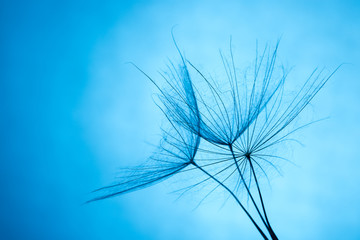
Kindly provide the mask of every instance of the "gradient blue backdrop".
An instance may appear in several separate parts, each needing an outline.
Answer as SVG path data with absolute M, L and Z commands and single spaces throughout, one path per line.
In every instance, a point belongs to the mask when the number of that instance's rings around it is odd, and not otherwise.
M 0 201 L 0 239 L 145 239 L 149 240 L 188 239 L 259 239 L 258 233 L 231 200 L 222 208 L 223 196 L 213 197 L 202 206 L 194 210 L 199 199 L 187 196 L 175 202 L 177 195 L 167 194 L 176 188 L 170 182 L 118 198 L 83 206 L 82 202 L 88 199 L 90 191 L 112 181 L 118 167 L 134 164 L 146 158 L 152 149 L 148 142 L 156 143 L 162 118 L 152 101 L 153 86 L 125 62 L 132 60 L 153 76 L 163 67 L 167 58 L 176 56 L 170 33 L 172 26 L 177 25 L 175 32 L 178 42 L 188 57 L 206 67 L 218 60 L 218 48 L 227 49 L 230 34 L 241 58 L 250 61 L 253 57 L 256 38 L 263 43 L 282 37 L 280 56 L 285 65 L 295 66 L 294 75 L 303 79 L 315 66 L 326 66 L 331 69 L 344 62 L 351 63 L 343 67 L 316 98 L 309 111 L 317 117 L 330 116 L 330 119 L 303 131 L 300 135 L 304 147 L 293 147 L 292 159 L 299 167 L 283 166 L 284 177 L 274 177 L 271 187 L 265 190 L 269 214 L 280 239 L 360 239 L 360 147 L 360 45 L 360 5 L 358 1 L 107 1 L 1 1 L 0 10 L 0 101 L 1 150 Z

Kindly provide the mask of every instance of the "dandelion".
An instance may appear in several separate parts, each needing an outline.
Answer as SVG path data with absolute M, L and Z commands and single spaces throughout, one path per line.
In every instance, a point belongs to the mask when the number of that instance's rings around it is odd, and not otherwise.
M 194 163 L 194 159 L 200 143 L 200 137 L 192 132 L 186 130 L 178 123 L 179 119 L 185 119 L 189 122 L 196 124 L 198 117 L 197 109 L 190 106 L 196 106 L 196 99 L 192 90 L 192 86 L 186 66 L 182 65 L 179 69 L 179 72 L 176 68 L 170 78 L 163 76 L 167 81 L 169 89 L 166 91 L 162 89 L 149 77 L 149 78 L 158 88 L 160 92 L 159 98 L 163 104 L 163 106 L 158 105 L 166 117 L 171 127 L 169 130 L 162 128 L 163 136 L 158 150 L 154 155 L 149 158 L 148 162 L 132 169 L 125 169 L 120 181 L 115 184 L 97 189 L 93 193 L 100 193 L 100 196 L 93 198 L 89 202 L 95 201 L 126 193 L 144 188 L 164 180 L 181 171 L 189 165 Z
M 174 41 L 181 58 L 180 64 L 169 62 L 167 70 L 159 74 L 165 82 L 165 87 L 160 87 L 158 83 L 138 68 L 157 88 L 159 92 L 157 104 L 166 117 L 169 127 L 162 129 L 163 137 L 157 152 L 144 164 L 132 169 L 127 169 L 120 180 L 115 184 L 95 190 L 98 195 L 88 202 L 103 199 L 141 189 L 157 183 L 179 173 L 190 172 L 195 175 L 201 173 L 204 179 L 182 190 L 186 191 L 211 181 L 217 185 L 205 196 L 212 194 L 219 187 L 227 191 L 240 207 L 264 239 L 278 239 L 270 223 L 261 191 L 259 176 L 267 176 L 267 169 L 272 168 L 278 171 L 275 160 L 287 160 L 281 156 L 272 154 L 272 149 L 289 140 L 292 134 L 311 123 L 296 127 L 292 126 L 294 121 L 337 70 L 326 76 L 322 70 L 315 69 L 310 75 L 301 88 L 289 100 L 284 93 L 286 81 L 288 74 L 283 67 L 277 65 L 276 60 L 279 42 L 272 50 L 267 46 L 261 54 L 256 51 L 255 62 L 241 75 L 236 67 L 230 40 L 230 56 L 226 58 L 221 51 L 220 55 L 225 72 L 226 82 L 207 76 L 188 60 L 183 55 Z M 255 215 L 251 214 L 249 209 L 240 199 L 240 195 L 244 191 L 255 211 Z M 256 216 L 260 222 L 256 221 Z

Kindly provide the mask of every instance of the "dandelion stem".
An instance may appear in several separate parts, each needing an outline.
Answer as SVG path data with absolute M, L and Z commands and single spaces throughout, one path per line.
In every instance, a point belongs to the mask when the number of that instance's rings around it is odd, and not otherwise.
M 265 218 L 266 222 L 267 222 L 269 234 L 270 234 L 273 240 L 278 240 L 278 239 L 273 230 L 271 227 L 271 226 L 266 213 L 265 207 L 262 196 L 258 182 L 250 156 L 246 156 L 249 162 L 251 170 L 253 174 L 258 191 L 259 196 L 261 203 Z
M 252 201 L 254 206 L 262 221 L 268 230 L 269 230 L 269 227 L 267 223 L 264 219 L 253 197 L 246 183 L 242 173 L 241 172 L 240 168 L 235 155 L 231 144 L 229 144 L 229 148 L 231 152 L 236 165 L 238 171 L 242 182 L 243 182 L 248 194 L 249 194 L 251 201 Z
M 254 225 L 265 240 L 268 240 L 268 238 L 257 224 L 243 205 L 234 193 L 234 192 L 229 189 L 229 188 L 216 178 L 194 162 L 192 162 L 192 164 L 208 176 L 220 185 L 230 193 L 231 195 L 239 205 L 249 218 Z

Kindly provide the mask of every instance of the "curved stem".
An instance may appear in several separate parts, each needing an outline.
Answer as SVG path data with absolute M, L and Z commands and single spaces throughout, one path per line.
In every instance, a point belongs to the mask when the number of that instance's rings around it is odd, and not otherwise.
M 192 164 L 208 176 L 220 185 L 230 193 L 231 195 L 239 205 L 249 218 L 254 225 L 265 240 L 268 240 L 267 236 L 264 233 L 254 220 L 246 209 L 234 193 L 223 183 L 209 173 L 204 169 L 198 165 L 194 162 Z
M 273 240 L 278 240 L 278 239 L 273 230 L 271 227 L 270 223 L 267 216 L 263 200 L 259 185 L 254 169 L 250 156 L 246 156 L 249 162 L 251 170 L 253 174 L 258 191 L 259 196 L 261 203 L 265 218 L 266 221 L 268 226 L 269 233 L 271 236 Z
M 231 144 L 229 144 L 229 148 L 231 152 L 236 165 L 238 171 L 242 181 L 243 182 L 248 194 L 249 194 L 251 200 L 254 206 L 262 221 L 268 230 L 269 230 L 269 228 L 268 224 L 264 219 L 253 197 L 246 183 L 237 161 Z

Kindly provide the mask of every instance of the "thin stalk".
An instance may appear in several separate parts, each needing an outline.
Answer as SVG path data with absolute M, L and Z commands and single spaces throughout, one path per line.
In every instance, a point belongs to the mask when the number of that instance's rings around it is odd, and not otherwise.
M 192 162 L 192 164 L 208 176 L 220 185 L 230 193 L 231 195 L 239 205 L 249 218 L 259 232 L 265 240 L 269 240 L 268 238 L 257 224 L 243 205 L 234 193 L 225 185 L 220 181 L 194 162 Z
M 271 226 L 266 213 L 265 207 L 262 196 L 260 188 L 258 182 L 250 156 L 246 156 L 246 157 L 249 161 L 250 167 L 254 177 L 258 192 L 262 207 L 264 213 L 265 219 L 268 225 L 268 229 L 269 233 L 271 236 L 273 240 L 278 240 L 277 236 L 276 235 L 271 227 Z
M 253 197 L 246 183 L 237 161 L 231 144 L 229 144 L 229 148 L 231 152 L 236 165 L 238 171 L 242 181 L 243 182 L 248 194 L 249 194 L 251 200 L 254 206 L 262 221 L 268 230 L 270 231 L 267 223 L 264 219 Z

